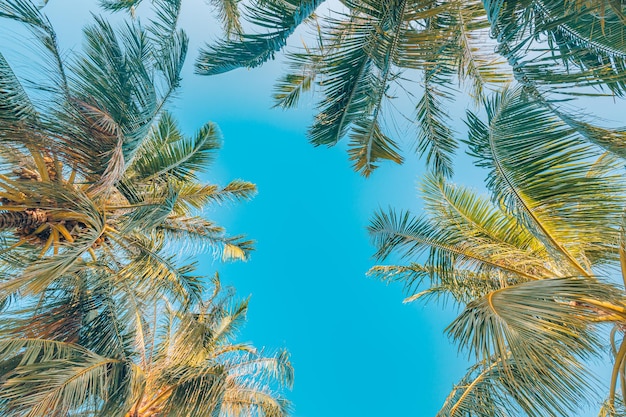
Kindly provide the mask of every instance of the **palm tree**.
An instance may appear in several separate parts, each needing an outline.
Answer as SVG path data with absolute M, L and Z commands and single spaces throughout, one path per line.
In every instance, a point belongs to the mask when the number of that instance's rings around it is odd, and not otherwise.
M 194 310 L 177 311 L 166 302 L 151 305 L 148 320 L 139 318 L 133 327 L 131 318 L 136 312 L 128 298 L 109 290 L 108 286 L 114 286 L 114 277 L 82 275 L 80 292 L 62 288 L 49 294 L 44 303 L 25 307 L 8 320 L 12 326 L 1 329 L 0 354 L 0 410 L 4 416 L 116 416 L 137 417 L 160 416 L 251 416 L 282 417 L 287 415 L 290 404 L 275 390 L 292 383 L 293 373 L 287 353 L 283 351 L 267 356 L 248 344 L 235 342 L 236 332 L 245 319 L 248 301 L 233 303 L 231 293 L 223 294 L 216 274 L 213 295 L 207 300 L 198 304 Z M 70 326 L 63 316 L 70 312 L 79 326 Z
M 431 298 L 451 298 L 466 307 L 446 331 L 476 361 L 465 377 L 455 386 L 438 415 L 445 416 L 570 415 L 589 399 L 594 387 L 593 374 L 584 361 L 602 351 L 603 324 L 611 324 L 610 343 L 613 347 L 614 363 L 604 415 L 625 415 L 622 404 L 626 390 L 626 338 L 623 333 L 626 322 L 626 296 L 623 285 L 626 275 L 626 245 L 624 237 L 623 210 L 626 197 L 622 159 L 589 142 L 585 136 L 562 120 L 561 115 L 536 100 L 521 87 L 505 90 L 485 102 L 486 121 L 470 112 L 467 121 L 470 131 L 467 142 L 477 166 L 487 169 L 487 186 L 492 196 L 491 201 L 433 174 L 426 177 L 421 190 L 427 215 L 418 217 L 392 211 L 376 213 L 370 227 L 378 258 L 383 259 L 393 252 L 412 261 L 406 265 L 376 266 L 369 272 L 386 280 L 403 282 L 410 294 L 406 301 Z
M 101 269 L 140 282 L 171 291 L 180 300 L 200 299 L 201 286 L 196 278 L 186 273 L 174 254 L 183 245 L 200 250 L 210 249 L 228 259 L 246 259 L 252 243 L 240 236 L 228 237 L 222 228 L 198 215 L 198 210 L 211 203 L 248 198 L 256 191 L 253 184 L 238 179 L 223 187 L 201 182 L 198 175 L 207 168 L 219 147 L 220 137 L 217 127 L 212 122 L 205 125 L 192 137 L 185 137 L 164 107 L 178 85 L 187 47 L 187 37 L 176 25 L 180 4 L 170 0 L 155 1 L 156 16 L 145 28 L 136 21 L 117 30 L 100 17 L 85 32 L 85 51 L 68 64 L 61 58 L 54 31 L 46 17 L 32 4 L 24 0 L 11 0 L 0 3 L 0 16 L 21 22 L 30 29 L 49 54 L 49 82 L 37 80 L 40 89 L 29 94 L 4 58 L 0 55 L 0 137 L 2 141 L 0 175 L 0 233 L 4 242 L 0 256 L 4 275 L 0 288 L 0 298 L 4 300 L 13 295 L 30 296 L 39 294 L 59 279 L 66 280 L 84 268 Z
M 485 91 L 499 89 L 513 79 L 529 88 L 536 89 L 538 98 L 556 92 L 571 94 L 586 86 L 608 89 L 611 94 L 622 96 L 626 90 L 626 46 L 624 32 L 624 6 L 614 1 L 551 1 L 537 0 L 499 1 L 343 0 L 342 8 L 315 18 L 314 11 L 323 2 L 310 0 L 257 0 L 246 8 L 247 21 L 256 25 L 258 33 L 231 37 L 203 49 L 196 63 L 197 73 L 211 75 L 241 67 L 253 68 L 274 57 L 298 25 L 311 23 L 313 44 L 287 54 L 290 70 L 278 81 L 275 96 L 277 106 L 287 108 L 295 106 L 302 93 L 309 90 L 320 90 L 319 112 L 309 131 L 309 138 L 314 145 L 332 146 L 346 136 L 350 138 L 349 153 L 355 169 L 368 176 L 381 160 L 402 161 L 400 145 L 393 140 L 385 126 L 386 114 L 394 114 L 392 98 L 404 91 L 409 97 L 422 94 L 416 104 L 415 121 L 419 128 L 415 147 L 426 159 L 429 167 L 448 177 L 453 173 L 453 155 L 458 146 L 445 107 L 455 95 L 455 85 L 464 81 L 478 102 Z M 421 89 L 408 79 L 414 78 L 412 70 L 421 73 Z

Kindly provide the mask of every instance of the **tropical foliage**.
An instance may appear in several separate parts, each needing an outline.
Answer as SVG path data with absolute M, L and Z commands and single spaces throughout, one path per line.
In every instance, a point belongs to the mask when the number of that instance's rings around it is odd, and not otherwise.
M 380 259 L 396 252 L 410 264 L 374 267 L 371 273 L 386 280 L 403 282 L 410 293 L 408 300 L 448 297 L 465 307 L 447 332 L 476 361 L 446 399 L 439 416 L 569 415 L 597 392 L 587 360 L 610 344 L 614 366 L 600 416 L 625 415 L 626 381 L 626 254 L 624 208 L 624 130 L 603 128 L 562 102 L 577 95 L 609 94 L 621 98 L 626 92 L 625 6 L 613 0 L 522 0 L 510 1 L 342 0 L 339 9 L 315 15 L 324 0 L 212 0 L 225 32 L 223 40 L 201 49 L 196 72 L 210 76 L 242 67 L 253 68 L 273 58 L 302 24 L 313 30 L 306 45 L 287 54 L 289 70 L 276 84 L 276 107 L 291 108 L 306 91 L 319 90 L 318 114 L 308 133 L 312 144 L 332 146 L 349 136 L 348 152 L 356 170 L 367 176 L 385 159 L 401 163 L 403 143 L 390 134 L 394 96 L 404 94 L 414 100 L 415 147 L 433 171 L 422 180 L 426 215 L 418 217 L 392 210 L 375 214 L 370 229 Z M 220 144 L 217 128 L 209 122 L 192 137 L 185 136 L 165 107 L 179 85 L 188 42 L 177 24 L 182 0 L 152 0 L 154 15 L 144 27 L 137 18 L 116 30 L 102 17 L 85 30 L 85 50 L 68 63 L 59 49 L 54 30 L 42 11 L 27 0 L 2 0 L 0 16 L 25 25 L 44 52 L 45 77 L 24 82 L 0 53 L 0 253 L 2 318 L 0 322 L 0 411 L 6 416 L 285 416 L 289 405 L 275 389 L 291 383 L 293 375 L 286 352 L 269 357 L 233 340 L 247 303 L 233 304 L 215 278 L 213 295 L 206 299 L 202 278 L 194 274 L 194 265 L 175 253 L 209 249 L 225 259 L 246 259 L 252 243 L 240 236 L 228 237 L 223 229 L 198 214 L 209 203 L 250 198 L 255 186 L 239 179 L 223 187 L 203 183 L 200 178 Z M 469 91 L 480 111 L 467 111 L 468 138 L 464 142 L 476 165 L 486 171 L 490 200 L 449 182 L 458 145 L 446 107 L 460 88 Z M 142 0 L 100 0 L 104 9 L 135 12 Z
M 153 1 L 155 17 L 144 26 L 137 19 L 116 29 L 100 16 L 85 31 L 84 51 L 68 62 L 58 45 L 53 27 L 40 9 L 27 0 L 0 1 L 0 16 L 25 26 L 45 53 L 43 76 L 27 81 L 15 73 L 5 57 L 0 53 L 0 252 L 2 316 L 0 326 L 0 414 L 8 416 L 286 416 L 289 405 L 276 390 L 291 383 L 293 374 L 286 351 L 267 356 L 248 345 L 234 342 L 237 330 L 244 320 L 248 302 L 234 303 L 230 294 L 223 295 L 216 276 L 213 295 L 207 299 L 204 278 L 195 274 L 191 255 L 210 252 L 225 259 L 246 259 L 253 245 L 241 236 L 227 236 L 223 228 L 201 216 L 201 210 L 209 204 L 250 198 L 255 192 L 254 184 L 236 179 L 223 187 L 202 182 L 200 176 L 212 162 L 221 140 L 216 126 L 209 122 L 190 138 L 182 133 L 174 117 L 164 109 L 180 83 L 180 74 L 187 50 L 187 36 L 176 26 L 181 2 L 166 0 Z
M 151 416 L 253 416 L 282 417 L 287 414 L 289 404 L 274 389 L 292 383 L 293 371 L 285 351 L 267 357 L 248 344 L 235 343 L 234 336 L 245 318 L 247 302 L 233 303 L 231 293 L 222 294 L 217 276 L 214 280 L 214 294 L 191 310 L 182 311 L 173 309 L 166 301 L 144 306 L 130 305 L 135 301 L 120 291 L 112 291 L 114 278 L 104 275 L 97 277 L 82 276 L 78 288 L 70 290 L 66 287 L 49 291 L 43 302 L 24 307 L 3 319 L 9 326 L 1 329 L 0 362 L 2 373 L 2 388 L 0 392 L 0 412 L 5 416 L 66 416 L 73 415 L 146 417 Z M 148 313 L 143 318 L 138 307 L 148 308 Z
M 606 89 L 608 93 L 622 96 L 625 91 L 626 70 L 625 17 L 623 4 L 612 1 L 542 1 L 534 0 L 504 1 L 343 0 L 340 10 L 325 11 L 319 18 L 312 13 L 322 3 L 308 0 L 265 0 L 252 2 L 245 7 L 244 17 L 257 28 L 258 33 L 227 38 L 203 50 L 196 63 L 197 73 L 210 75 L 241 67 L 254 67 L 273 57 L 276 50 L 285 46 L 287 37 L 300 22 L 310 23 L 312 35 L 308 45 L 287 53 L 290 70 L 278 80 L 275 96 L 276 105 L 285 108 L 295 106 L 303 92 L 317 89 L 321 94 L 317 115 L 309 131 L 310 141 L 315 145 L 333 146 L 347 135 L 350 139 L 348 150 L 355 169 L 368 176 L 383 159 L 402 163 L 401 143 L 392 137 L 388 122 L 394 115 L 393 98 L 399 95 L 418 97 L 413 115 L 408 112 L 405 116 L 413 119 L 418 128 L 413 145 L 437 173 L 448 176 L 453 172 L 453 156 L 458 145 L 450 128 L 450 117 L 446 108 L 458 84 L 463 84 L 478 101 L 486 91 L 497 90 L 513 79 L 533 90 L 539 99 L 548 92 L 580 93 L 579 87 L 593 86 Z M 421 74 L 420 88 L 413 84 L 415 70 Z
M 240 237 L 227 237 L 222 228 L 198 215 L 198 210 L 211 203 L 250 197 L 256 191 L 253 184 L 237 180 L 224 187 L 202 183 L 198 176 L 212 160 L 220 142 L 217 127 L 209 122 L 192 137 L 183 136 L 173 118 L 162 109 L 179 83 L 187 42 L 185 33 L 175 28 L 178 10 L 161 1 L 157 19 L 144 29 L 138 22 L 116 31 L 104 19 L 96 18 L 95 24 L 85 30 L 85 52 L 66 65 L 57 47 L 55 34 L 46 18 L 30 3 L 17 0 L 0 4 L 0 14 L 4 17 L 23 22 L 47 48 L 54 64 L 49 70 L 50 82 L 45 85 L 45 92 L 35 91 L 31 98 L 4 58 L 0 56 L 2 103 L 0 107 L 2 158 L 0 227 L 5 248 L 1 256 L 6 267 L 0 293 L 4 300 L 18 292 L 23 296 L 39 294 L 60 279 L 64 279 L 85 268 L 109 271 L 121 278 L 133 276 L 135 282 L 187 301 L 199 298 L 199 281 L 176 264 L 168 250 L 191 243 L 198 249 L 211 248 L 225 258 L 246 259 L 251 243 Z
M 369 228 L 381 259 L 395 251 L 412 262 L 406 265 L 376 266 L 369 272 L 386 280 L 403 282 L 410 294 L 406 301 L 431 298 L 451 298 L 465 307 L 456 320 L 448 326 L 447 333 L 477 362 L 453 390 L 440 412 L 439 416 L 500 416 L 524 414 L 529 416 L 570 415 L 593 395 L 593 372 L 587 368 L 589 358 L 602 350 L 603 322 L 613 325 L 609 341 L 614 347 L 614 369 L 605 410 L 609 414 L 617 412 L 623 399 L 615 391 L 620 384 L 625 391 L 626 339 L 622 337 L 626 316 L 626 298 L 621 277 L 626 276 L 626 253 L 624 244 L 623 211 L 626 195 L 624 187 L 623 161 L 587 141 L 585 136 L 563 121 L 560 116 L 525 94 L 523 88 L 503 90 L 485 102 L 486 119 L 468 112 L 469 138 L 467 142 L 477 165 L 487 170 L 490 200 L 478 196 L 473 192 L 432 174 L 424 179 L 422 189 L 426 215 L 418 217 L 392 211 L 377 213 Z

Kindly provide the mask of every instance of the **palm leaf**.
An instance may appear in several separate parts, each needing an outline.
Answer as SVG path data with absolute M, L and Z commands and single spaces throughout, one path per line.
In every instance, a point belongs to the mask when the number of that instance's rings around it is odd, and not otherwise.
M 224 32 L 228 38 L 235 38 L 243 34 L 243 30 L 240 19 L 241 19 L 238 6 L 241 0 L 211 0 L 210 3 L 218 11 L 218 15 L 222 23 Z
M 181 180 L 195 177 L 194 173 L 203 171 L 213 162 L 215 150 L 219 148 L 221 139 L 217 127 L 211 122 L 202 127 L 194 138 L 184 138 L 178 129 L 172 117 L 167 114 L 164 114 L 148 139 L 143 142 L 139 151 L 141 155 L 136 158 L 129 170 L 141 180 L 149 180 L 155 178 L 172 176 Z
M 34 4 L 29 1 L 23 0 L 7 0 L 0 3 L 0 17 L 11 19 L 25 24 L 30 30 L 49 55 L 47 58 L 51 60 L 49 63 L 50 74 L 55 84 L 54 87 L 59 88 L 63 92 L 67 93 L 68 90 L 64 62 L 58 46 L 57 37 L 49 21 Z
M 621 177 L 612 165 L 607 165 L 600 171 L 590 171 L 588 161 L 599 157 L 603 151 L 590 145 L 579 135 L 551 112 L 537 102 L 526 100 L 520 88 L 505 91 L 486 103 L 488 126 L 472 113 L 468 111 L 468 123 L 470 130 L 469 146 L 478 166 L 486 168 L 490 171 L 487 183 L 497 201 L 501 201 L 510 212 L 519 217 L 525 226 L 568 263 L 576 274 L 589 274 L 588 270 L 583 266 L 587 257 L 598 256 L 605 259 L 613 257 L 616 252 L 606 245 L 613 240 L 608 236 L 614 236 L 617 242 L 617 228 L 613 222 L 619 215 L 622 205 Z
M 437 417 L 504 417 L 523 414 L 533 417 L 541 417 L 547 415 L 570 415 L 581 409 L 580 405 L 589 402 L 589 394 L 590 384 L 587 378 L 581 371 L 580 365 L 574 361 L 560 358 L 547 369 L 532 368 L 532 372 L 538 376 L 534 379 L 526 379 L 524 375 L 526 370 L 511 357 L 507 356 L 503 359 L 495 359 L 475 364 L 454 388 L 437 414 Z
M 63 415 L 72 411 L 85 410 L 114 414 L 124 414 L 132 405 L 133 397 L 129 392 L 131 387 L 141 383 L 137 380 L 141 377 L 137 369 L 130 364 L 92 354 L 41 362 L 16 368 L 3 384 L 0 404 L 7 416 L 27 415 L 36 416 L 50 416 L 50 410 L 54 410 L 55 415 Z
M 200 54 L 196 62 L 196 72 L 203 75 L 214 75 L 242 67 L 251 68 L 258 66 L 270 59 L 273 59 L 275 53 L 284 47 L 288 38 L 303 21 L 310 17 L 323 0 L 264 0 L 255 3 L 247 9 L 246 20 L 268 31 L 264 33 L 252 34 L 242 34 L 233 39 L 222 40 L 205 49 L 201 49 Z
M 452 276 L 456 273 L 457 269 L 501 273 L 511 280 L 532 280 L 541 278 L 544 271 L 536 272 L 524 258 L 518 262 L 510 262 L 506 255 L 507 251 L 495 252 L 500 249 L 500 245 L 487 243 L 477 246 L 467 240 L 465 235 L 457 233 L 454 229 L 444 230 L 439 229 L 437 225 L 425 218 L 413 218 L 407 213 L 396 213 L 392 211 L 386 213 L 381 212 L 376 213 L 368 229 L 372 237 L 374 244 L 378 249 L 375 256 L 381 259 L 386 257 L 393 251 L 399 252 L 402 256 L 411 257 L 418 257 L 425 252 L 430 252 L 427 264 L 435 267 L 438 272 Z
M 626 44 L 624 35 L 623 12 L 621 7 L 607 9 L 604 1 L 594 2 L 587 2 L 581 7 L 572 7 L 568 2 L 554 1 L 521 0 L 512 2 L 492 1 L 483 1 L 491 23 L 492 31 L 499 44 L 498 52 L 504 56 L 512 67 L 518 81 L 530 85 L 542 85 L 552 89 L 561 88 L 567 91 L 573 87 L 589 85 L 601 87 L 606 85 L 614 94 L 623 95 L 626 83 Z M 533 42 L 544 37 L 548 39 L 541 45 Z
M 598 313 L 588 300 L 615 300 L 619 297 L 615 289 L 608 285 L 590 280 L 574 278 L 554 278 L 522 283 L 496 290 L 470 303 L 461 314 L 448 328 L 448 332 L 462 347 L 466 347 L 480 362 L 493 357 L 505 359 L 510 354 L 519 368 L 518 372 L 524 375 L 524 379 L 531 381 L 546 369 L 550 369 L 552 361 L 567 360 L 575 362 L 578 355 L 584 357 L 596 351 L 598 342 L 590 331 L 589 324 Z
M 446 77 L 439 73 L 445 71 L 445 67 L 436 67 L 425 72 L 424 81 L 424 92 L 416 108 L 416 118 L 419 128 L 417 151 L 422 155 L 426 154 L 426 163 L 434 172 L 447 177 L 451 176 L 453 172 L 452 163 L 452 157 L 458 145 L 449 126 L 451 121 L 446 111 L 442 109 L 442 99 L 450 99 L 449 95 L 437 88 Z

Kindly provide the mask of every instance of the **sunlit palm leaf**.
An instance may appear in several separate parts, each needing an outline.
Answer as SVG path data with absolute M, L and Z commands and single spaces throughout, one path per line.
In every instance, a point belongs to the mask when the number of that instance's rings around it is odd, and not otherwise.
M 97 411 L 114 414 L 126 412 L 132 406 L 133 396 L 130 388 L 140 384 L 141 372 L 131 364 L 103 357 L 87 351 L 76 345 L 67 345 L 64 349 L 49 359 L 21 365 L 13 371 L 3 383 L 0 405 L 5 415 L 10 416 L 28 415 L 35 416 L 49 416 L 51 410 L 57 415 L 63 415 L 69 412 L 81 410 Z M 61 345 L 57 342 L 46 341 L 28 341 L 33 345 Z
M 139 150 L 140 154 L 129 169 L 135 175 L 141 180 L 148 180 L 161 177 L 166 178 L 170 176 L 183 180 L 187 178 L 195 179 L 194 173 L 203 171 L 213 162 L 215 150 L 219 148 L 221 139 L 217 128 L 212 122 L 202 127 L 194 138 L 184 138 L 172 117 L 165 113 L 160 119 L 158 124 L 153 130 L 152 135 L 143 142 Z
M 574 273 L 589 274 L 588 268 L 584 267 L 588 257 L 595 256 L 611 259 L 616 252 L 609 247 L 612 241 L 617 241 L 617 229 L 614 221 L 621 211 L 623 194 L 621 177 L 613 164 L 605 166 L 601 171 L 590 171 L 588 161 L 601 155 L 603 151 L 590 145 L 579 135 L 550 111 L 538 103 L 524 98 L 522 89 L 506 90 L 486 103 L 489 124 L 484 123 L 476 116 L 468 111 L 468 123 L 470 130 L 469 147 L 479 166 L 490 170 L 487 185 L 494 193 L 496 199 L 500 201 L 552 250 L 556 251 L 567 262 Z M 597 201 L 607 201 L 599 206 Z
M 240 19 L 240 14 L 238 6 L 241 0 L 210 0 L 210 4 L 217 9 L 219 17 L 222 23 L 224 32 L 228 38 L 235 38 L 243 34 L 243 30 Z
M 501 360 L 489 360 L 473 366 L 464 377 L 454 388 L 436 417 L 504 417 L 523 414 L 533 417 L 541 417 L 547 415 L 570 415 L 580 410 L 580 405 L 589 401 L 590 382 L 582 372 L 579 364 L 564 358 L 559 358 L 546 369 L 533 368 L 532 372 L 538 376 L 534 379 L 526 379 L 524 374 L 528 371 L 509 356 Z

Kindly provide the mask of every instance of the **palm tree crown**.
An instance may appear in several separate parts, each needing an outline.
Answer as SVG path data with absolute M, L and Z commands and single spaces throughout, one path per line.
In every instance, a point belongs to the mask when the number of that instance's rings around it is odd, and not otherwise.
M 530 416 L 569 415 L 593 393 L 593 375 L 583 361 L 601 350 L 599 323 L 614 324 L 611 343 L 626 345 L 618 340 L 626 318 L 626 299 L 621 282 L 614 282 L 625 256 L 622 222 L 625 193 L 622 160 L 589 143 L 584 136 L 562 120 L 560 116 L 535 100 L 522 87 L 503 91 L 485 102 L 486 120 L 468 112 L 469 146 L 477 164 L 488 171 L 487 185 L 492 195 L 491 201 L 479 197 L 469 190 L 451 184 L 439 176 L 427 175 L 422 190 L 427 216 L 415 218 L 406 213 L 379 212 L 369 227 L 381 259 L 395 251 L 416 262 L 405 265 L 375 267 L 370 272 L 384 279 L 404 282 L 411 294 L 407 301 L 430 297 L 449 296 L 466 307 L 447 329 L 450 336 L 477 362 L 451 393 L 439 414 L 443 416 L 501 416 L 524 413 Z M 605 410 L 616 412 L 621 401 L 616 395 L 617 377 L 624 374 L 624 355 L 616 346 L 613 378 Z M 425 289 L 421 285 L 425 279 L 431 282 Z
M 106 270 L 122 276 L 135 276 L 187 299 L 200 297 L 198 280 L 179 267 L 167 249 L 191 243 L 198 249 L 210 249 L 228 259 L 246 259 L 252 244 L 240 236 L 227 237 L 222 228 L 198 215 L 198 210 L 210 203 L 249 198 L 256 191 L 253 184 L 238 179 L 223 187 L 202 183 L 198 176 L 212 161 L 221 141 L 218 129 L 213 123 L 206 124 L 192 137 L 184 137 L 173 117 L 164 111 L 165 104 L 178 85 L 187 47 L 186 35 L 175 27 L 179 10 L 172 1 L 157 2 L 157 18 L 144 28 L 137 21 L 116 31 L 101 18 L 85 30 L 85 51 L 68 64 L 61 60 L 54 31 L 43 14 L 31 4 L 22 0 L 14 0 L 0 4 L 0 15 L 24 23 L 35 33 L 58 65 L 50 69 L 51 85 L 46 92 L 51 103 L 32 100 L 4 58 L 0 55 L 2 92 L 0 110 L 0 137 L 3 143 L 2 154 L 0 229 L 7 246 L 2 255 L 10 276 L 2 284 L 2 300 L 18 292 L 30 296 L 42 291 L 58 279 L 86 267 Z

